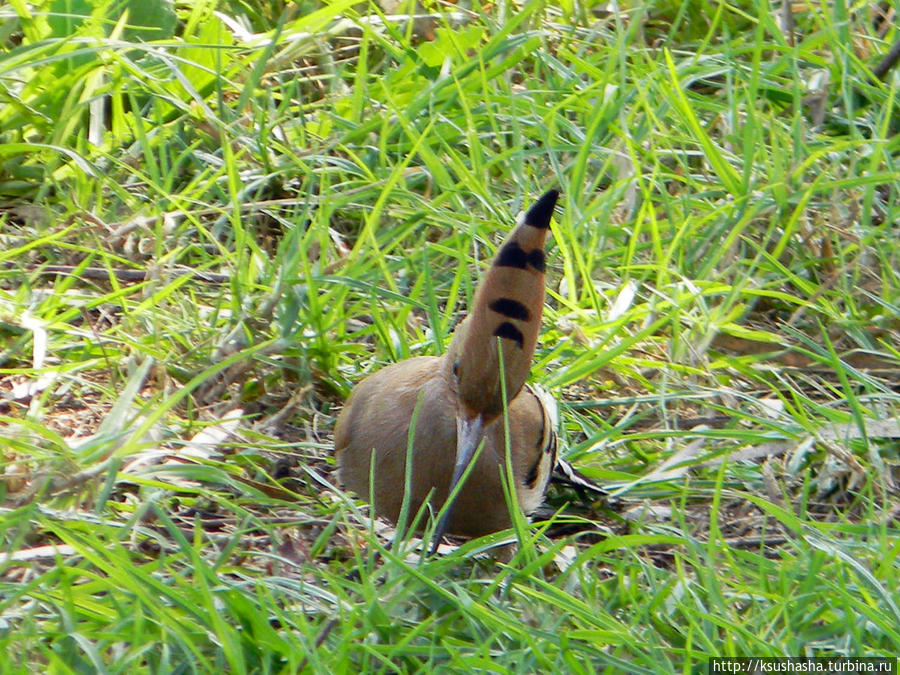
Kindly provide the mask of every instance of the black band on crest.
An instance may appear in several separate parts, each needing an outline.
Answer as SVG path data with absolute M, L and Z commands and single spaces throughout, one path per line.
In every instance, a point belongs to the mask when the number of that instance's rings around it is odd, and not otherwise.
M 530 318 L 530 314 L 526 306 L 520 302 L 510 298 L 502 297 L 492 301 L 489 305 L 490 309 L 512 319 L 516 319 L 527 322 Z
M 494 330 L 493 335 L 499 337 L 515 341 L 520 348 L 524 348 L 524 338 L 523 334 L 515 325 L 510 322 L 503 322 Z

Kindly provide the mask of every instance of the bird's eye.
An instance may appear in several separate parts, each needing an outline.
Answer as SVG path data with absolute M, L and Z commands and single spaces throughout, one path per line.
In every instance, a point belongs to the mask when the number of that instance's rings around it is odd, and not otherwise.
M 452 372 L 455 378 L 459 376 L 459 371 L 460 361 L 461 360 L 457 359 L 453 362 L 452 367 Z

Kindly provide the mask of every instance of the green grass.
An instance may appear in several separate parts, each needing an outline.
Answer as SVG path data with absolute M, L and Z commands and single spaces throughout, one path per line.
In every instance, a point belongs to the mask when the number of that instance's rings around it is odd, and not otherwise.
M 0 650 L 4 672 L 328 672 L 450 670 L 537 672 L 705 672 L 709 656 L 896 655 L 900 652 L 900 549 L 897 514 L 900 306 L 896 75 L 873 81 L 872 69 L 898 35 L 877 35 L 869 5 L 795 7 L 795 35 L 784 34 L 769 3 L 653 2 L 606 14 L 576 3 L 443 7 L 431 33 L 364 3 L 185 3 L 129 23 L 113 5 L 49 1 L 0 7 L 0 446 Z M 441 353 L 499 240 L 530 201 L 553 185 L 563 190 L 548 256 L 548 299 L 533 377 L 561 399 L 563 452 L 585 473 L 611 487 L 619 506 L 590 512 L 573 505 L 554 519 L 579 533 L 548 538 L 547 522 L 521 530 L 510 560 L 481 555 L 509 533 L 472 541 L 443 556 L 424 560 L 412 541 L 393 546 L 334 481 L 330 434 L 339 405 L 355 382 L 383 365 L 413 355 Z M 554 509 L 574 496 L 553 493 Z

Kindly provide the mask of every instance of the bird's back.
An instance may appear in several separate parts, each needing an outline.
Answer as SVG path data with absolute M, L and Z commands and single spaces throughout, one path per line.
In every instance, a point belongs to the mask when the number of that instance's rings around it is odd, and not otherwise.
M 410 422 L 421 395 L 412 449 L 410 516 L 414 515 L 433 489 L 431 504 L 436 513 L 446 499 L 453 467 L 456 442 L 456 401 L 439 357 L 417 357 L 387 367 L 366 378 L 357 385 L 338 419 L 335 431 L 335 445 L 341 483 L 374 505 L 377 514 L 396 522 L 402 505 Z M 486 429 L 484 447 L 460 491 L 448 525 L 449 533 L 466 536 L 477 536 L 509 527 L 511 522 L 502 487 L 501 471 L 505 471 L 504 419 L 500 417 Z M 529 388 L 524 388 L 509 406 L 510 450 L 519 508 L 528 513 L 540 503 L 555 457 L 555 435 L 541 402 Z M 370 470 L 375 498 L 370 498 Z

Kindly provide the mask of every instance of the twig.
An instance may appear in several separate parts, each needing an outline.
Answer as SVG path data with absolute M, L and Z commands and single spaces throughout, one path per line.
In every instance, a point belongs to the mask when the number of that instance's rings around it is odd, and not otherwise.
M 900 39 L 894 43 L 888 52 L 873 70 L 873 75 L 879 80 L 883 80 L 892 67 L 900 60 Z
M 42 266 L 28 266 L 28 271 L 44 275 L 76 275 L 83 279 L 102 280 L 108 280 L 111 276 L 122 282 L 139 282 L 147 280 L 148 274 L 147 270 L 127 269 L 112 269 L 93 267 L 80 268 L 67 265 L 44 265 Z M 225 284 L 231 281 L 230 274 L 215 273 L 186 269 L 178 269 L 171 272 L 172 276 L 179 277 L 189 275 L 194 277 L 199 281 L 212 284 Z
M 324 626 L 315 640 L 314 645 L 314 650 L 320 648 L 330 633 L 338 623 L 338 618 L 332 618 Z M 308 655 L 303 657 L 303 658 L 299 664 L 296 672 L 302 672 L 306 665 L 308 660 Z

